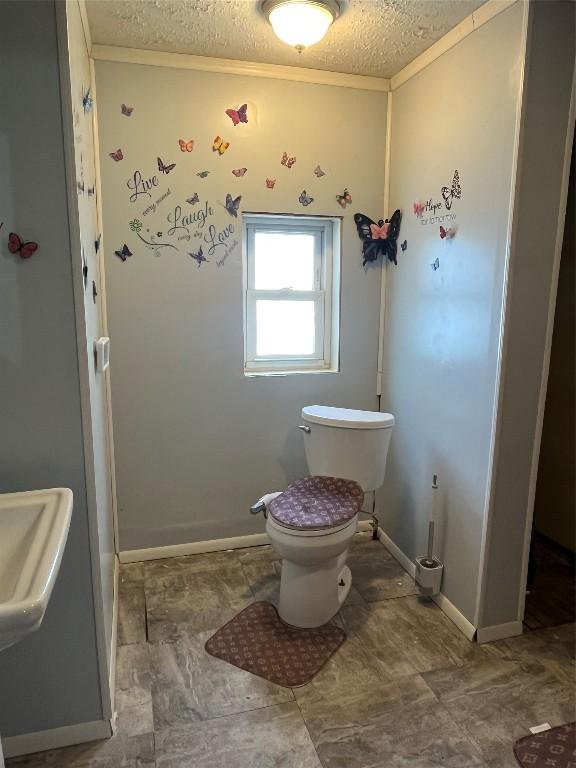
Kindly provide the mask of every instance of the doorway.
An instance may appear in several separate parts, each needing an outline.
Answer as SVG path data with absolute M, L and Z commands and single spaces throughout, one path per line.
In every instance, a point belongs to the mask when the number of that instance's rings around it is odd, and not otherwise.
M 575 463 L 575 342 L 575 263 L 576 259 L 575 214 L 575 142 L 573 146 L 563 243 L 561 255 L 548 382 L 538 469 L 524 619 L 525 629 L 534 629 L 553 626 L 576 621 L 576 597 L 575 580 L 576 568 Z

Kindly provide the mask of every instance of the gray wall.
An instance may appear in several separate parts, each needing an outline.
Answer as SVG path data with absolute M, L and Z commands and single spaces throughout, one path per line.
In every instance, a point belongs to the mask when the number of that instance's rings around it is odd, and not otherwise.
M 532 467 L 538 453 L 537 424 L 551 292 L 555 289 L 553 265 L 560 211 L 566 146 L 572 147 L 573 127 L 568 118 L 574 69 L 576 6 L 569 2 L 533 2 L 531 6 L 532 22 L 523 113 L 523 129 L 514 216 L 514 235 L 512 245 L 497 439 L 487 548 L 486 577 L 480 627 L 488 627 L 522 619 L 519 609 L 519 597 L 525 589 L 525 535 L 531 515 L 530 483 Z
M 0 222 L 5 222 L 0 233 L 0 487 L 4 492 L 66 485 L 74 491 L 74 506 L 70 533 L 56 585 L 41 628 L 18 645 L 0 653 L 0 731 L 3 737 L 101 719 L 101 714 L 88 531 L 77 352 L 63 149 L 55 13 L 53 2 L 1 2 L 0 11 Z M 10 230 L 39 243 L 38 252 L 26 262 L 9 253 L 6 244 Z
M 404 209 L 401 239 L 407 238 L 408 246 L 397 267 L 387 269 L 383 409 L 396 415 L 385 485 L 378 504 L 384 530 L 410 559 L 424 553 L 431 502 L 431 474 L 438 472 L 441 487 L 437 512 L 436 553 L 446 564 L 442 592 L 470 622 L 474 624 L 489 470 L 493 408 L 495 399 L 502 299 L 505 273 L 516 126 L 522 67 L 522 3 L 517 3 L 468 36 L 392 93 L 390 206 Z M 450 187 L 455 169 L 459 171 L 462 194 L 447 210 L 440 188 Z M 441 203 L 432 218 L 428 210 L 420 218 L 413 213 L 414 201 Z M 453 240 L 440 239 L 440 225 L 458 228 Z M 439 267 L 435 272 L 430 265 L 438 259 Z
M 361 246 L 351 214 L 358 210 L 377 218 L 382 215 L 386 94 L 336 87 L 98 61 L 96 67 L 109 318 L 112 343 L 111 372 L 121 550 L 227 537 L 263 531 L 262 521 L 248 515 L 248 507 L 261 493 L 285 487 L 288 481 L 306 473 L 301 433 L 297 430 L 302 406 L 316 402 L 375 410 L 381 268 L 362 269 Z M 213 259 L 199 269 L 187 254 L 199 241 L 168 238 L 180 251 L 164 250 L 157 258 L 128 227 L 134 217 L 144 223 L 143 236 L 167 230 L 176 203 L 191 211 L 184 199 L 195 191 L 214 208 L 212 220 L 218 228 L 232 221 L 221 205 L 227 192 L 242 194 L 242 210 L 303 213 L 297 198 L 304 187 L 316 200 L 305 213 L 344 216 L 342 266 L 341 372 L 252 378 L 243 375 L 242 259 L 239 245 L 220 268 Z M 131 204 L 127 184 L 135 169 L 160 178 L 153 201 L 170 189 L 170 196 L 152 213 L 144 213 L 152 200 L 144 196 Z M 249 123 L 234 128 L 224 109 L 247 102 Z M 216 133 L 232 143 L 222 158 L 211 151 Z M 343 212 L 334 197 L 348 186 L 354 203 Z M 157 173 L 156 156 L 177 166 L 168 176 Z M 113 252 L 127 242 L 134 255 L 123 263 Z M 283 150 L 298 158 L 290 170 L 280 164 Z M 179 139 L 195 139 L 194 152 L 181 153 Z M 121 147 L 125 160 L 115 163 L 107 154 Z M 120 113 L 122 101 L 135 107 L 130 119 Z M 243 178 L 235 179 L 230 170 L 244 166 L 249 169 Z M 327 176 L 317 180 L 313 171 L 319 162 Z M 265 188 L 266 177 L 278 179 L 274 191 Z M 205 180 L 195 176 L 203 168 L 212 171 Z

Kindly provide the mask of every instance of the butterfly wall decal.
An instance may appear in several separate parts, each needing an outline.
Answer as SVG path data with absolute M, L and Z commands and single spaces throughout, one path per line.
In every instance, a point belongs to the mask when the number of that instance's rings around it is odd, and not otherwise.
M 196 173 L 197 176 L 203 179 L 205 178 L 209 175 L 210 171 L 206 170 L 204 170 Z
M 451 210 L 453 199 L 461 199 L 461 188 L 458 170 L 455 169 L 451 187 L 449 188 L 445 186 L 440 190 L 447 210 Z
M 87 114 L 89 113 L 93 106 L 93 99 L 91 95 L 91 86 L 85 92 L 83 88 L 82 100 L 82 104 L 84 113 Z
M 438 256 L 432 264 L 431 262 L 431 267 L 433 270 L 434 271 L 438 271 L 440 264 Z
M 200 267 L 203 262 L 207 262 L 208 261 L 203 252 L 203 250 L 202 245 L 199 250 L 200 251 L 194 252 L 189 252 L 189 254 L 197 263 L 198 267 Z
M 216 136 L 213 142 L 213 148 L 212 146 L 213 151 L 217 152 L 221 155 L 223 155 L 225 151 L 229 148 L 231 142 L 226 142 L 222 137 Z
M 87 287 L 88 273 L 88 265 L 83 249 L 82 252 L 82 269 L 83 283 L 84 289 L 85 291 Z
M 456 229 L 451 227 L 447 228 L 447 229 L 442 226 L 440 226 L 439 230 L 439 234 L 441 239 L 449 239 L 449 240 L 454 238 L 456 234 Z
M 122 160 L 123 158 L 123 154 L 122 149 L 118 148 L 115 152 L 110 152 L 109 155 L 114 161 L 118 162 Z
M 131 116 L 134 108 L 132 107 L 127 106 L 126 104 L 122 103 L 121 106 L 121 111 L 122 115 L 129 117 Z
M 306 207 L 312 203 L 313 201 L 314 203 L 314 198 L 311 197 L 307 195 L 306 190 L 303 190 L 299 196 L 299 200 L 300 204 Z
M 32 241 L 24 242 L 15 232 L 9 233 L 8 246 L 10 253 L 19 255 L 22 259 L 26 259 L 33 255 L 38 250 L 38 244 Z
M 165 174 L 169 174 L 175 167 L 177 163 L 173 163 L 166 165 L 159 156 L 157 157 L 158 170 Z
M 115 250 L 115 254 L 124 262 L 128 259 L 127 258 L 133 255 L 129 248 L 125 243 L 122 248 L 117 250 Z
M 96 304 L 96 299 L 98 295 L 97 287 L 95 282 L 93 279 L 92 284 L 92 295 L 94 304 Z
M 241 123 L 248 123 L 247 112 L 247 105 L 245 102 L 238 110 L 234 109 L 229 109 L 225 110 L 225 114 L 230 117 L 233 123 L 234 127 Z
M 342 208 L 346 208 L 346 205 L 352 203 L 352 198 L 347 188 L 346 187 L 341 195 L 336 194 L 336 200 Z
M 179 139 L 179 146 L 181 151 L 184 152 L 192 152 L 194 147 L 194 140 L 184 141 L 186 140 Z
M 424 207 L 425 207 L 423 203 L 419 201 L 413 203 L 413 211 L 416 216 L 420 217 L 424 211 Z
M 95 185 L 93 185 L 87 189 L 87 193 L 88 197 L 92 197 L 95 193 Z
M 374 222 L 368 217 L 360 213 L 353 214 L 359 237 L 363 242 L 363 267 L 369 262 L 375 262 L 380 255 L 387 257 L 390 262 L 397 264 L 397 241 L 400 230 L 402 213 L 398 208 L 389 219 Z M 377 234 L 375 238 L 372 233 Z
M 231 194 L 227 192 L 225 205 L 226 209 L 230 215 L 236 218 L 237 214 L 240 205 L 241 199 L 241 195 L 233 199 Z
M 274 189 L 276 181 L 276 179 L 274 179 L 266 178 L 266 188 L 270 189 Z
M 400 246 L 402 251 L 405 252 L 407 249 L 407 240 L 405 239 L 401 244 Z
M 243 177 L 247 171 L 247 167 L 242 167 L 244 168 L 240 168 L 232 170 L 232 174 L 237 177 Z
M 314 170 L 314 173 L 318 179 L 326 175 L 319 165 L 318 164 Z
M 192 196 L 186 199 L 186 200 L 189 204 L 194 205 L 199 202 L 199 197 L 197 192 L 195 192 Z
M 283 151 L 283 155 L 281 161 L 281 165 L 283 165 L 290 169 L 294 165 L 296 161 L 296 157 L 288 157 L 287 153 Z
M 98 254 L 100 247 L 101 239 L 101 235 L 100 232 L 94 242 L 95 252 L 97 254 Z

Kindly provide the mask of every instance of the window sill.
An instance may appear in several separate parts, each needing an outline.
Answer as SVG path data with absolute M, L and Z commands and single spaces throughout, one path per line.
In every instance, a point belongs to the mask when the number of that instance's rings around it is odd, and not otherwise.
M 330 368 L 325 369 L 311 369 L 289 370 L 266 371 L 252 370 L 244 370 L 244 376 L 247 378 L 274 377 L 283 377 L 297 375 L 302 375 L 306 374 L 311 375 L 316 375 L 335 374 L 339 373 L 339 369 Z

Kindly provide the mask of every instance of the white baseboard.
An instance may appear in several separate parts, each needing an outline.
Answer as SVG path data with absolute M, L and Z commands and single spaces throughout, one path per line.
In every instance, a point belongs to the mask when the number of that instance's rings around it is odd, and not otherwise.
M 269 536 L 265 533 L 219 539 L 142 549 L 119 552 L 119 563 L 128 563 L 185 556 L 189 555 L 266 545 L 270 543 Z M 358 532 L 366 532 L 371 530 L 370 521 L 360 521 L 358 525 Z
M 521 621 L 515 621 L 506 623 L 477 629 L 477 643 L 485 643 L 508 638 L 520 635 L 523 633 L 523 625 Z
M 416 573 L 416 567 L 415 562 L 410 559 L 395 543 L 385 532 L 380 526 L 378 529 L 378 535 L 379 539 L 392 556 L 396 559 L 409 574 L 413 578 L 415 579 Z
M 442 592 L 432 597 L 434 601 L 443 612 L 458 628 L 466 636 L 468 640 L 473 641 L 475 638 L 477 630 L 474 626 L 453 604 Z
M 467 638 L 472 641 L 476 633 L 476 628 L 451 602 L 444 594 L 440 593 L 432 598 L 445 615 L 450 619 Z M 414 579 L 416 575 L 416 567 L 415 562 L 410 559 L 385 532 L 380 526 L 378 532 L 379 539 L 390 553 Z
M 115 711 L 116 672 L 116 665 L 118 618 L 118 614 L 119 602 L 118 598 L 119 592 L 119 561 L 118 556 L 115 556 L 114 577 L 113 619 L 112 620 L 109 680 L 111 704 L 112 722 L 114 721 Z
M 111 723 L 107 720 L 99 720 L 42 731 L 2 738 L 4 753 L 6 758 L 70 746 L 87 742 L 106 739 L 112 736 Z

